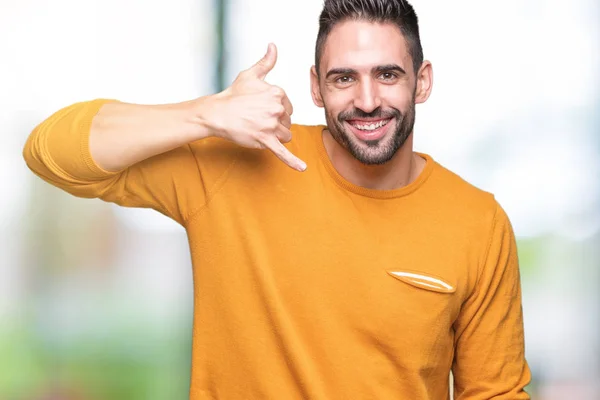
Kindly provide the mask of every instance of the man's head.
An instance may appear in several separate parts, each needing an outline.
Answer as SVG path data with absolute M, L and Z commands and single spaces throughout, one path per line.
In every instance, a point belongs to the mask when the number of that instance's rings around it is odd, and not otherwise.
M 415 119 L 415 104 L 425 102 L 431 90 L 432 76 L 430 63 L 423 60 L 417 17 L 411 5 L 404 0 L 326 0 L 320 18 L 320 27 L 317 39 L 315 55 L 315 65 L 311 70 L 311 82 L 313 99 L 316 105 L 324 107 L 329 130 L 336 141 L 364 164 L 382 164 L 390 161 L 412 133 Z

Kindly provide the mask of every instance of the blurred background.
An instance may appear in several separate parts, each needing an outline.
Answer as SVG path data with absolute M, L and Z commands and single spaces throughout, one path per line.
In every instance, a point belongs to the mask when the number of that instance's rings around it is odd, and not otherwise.
M 21 151 L 29 131 L 54 111 L 78 101 L 102 97 L 147 104 L 177 102 L 213 93 L 229 85 L 238 73 L 260 59 L 271 40 L 279 46 L 279 62 L 266 81 L 284 87 L 295 106 L 295 123 L 324 123 L 323 112 L 311 103 L 308 71 L 313 62 L 321 0 L 53 0 L 1 0 L 0 11 L 0 400 L 73 400 L 78 399 L 145 400 L 182 399 L 188 396 L 191 342 L 192 292 L 191 266 L 184 229 L 156 212 L 121 208 L 95 200 L 76 199 L 36 179 L 23 162 Z M 469 0 L 412 0 L 420 19 L 425 57 L 433 62 L 435 81 L 432 97 L 417 109 L 415 146 L 478 187 L 494 193 L 512 220 L 518 239 L 522 276 L 527 354 L 534 377 L 530 390 L 535 399 L 600 400 L 600 81 L 600 3 L 596 0 L 506 0 L 498 3 Z

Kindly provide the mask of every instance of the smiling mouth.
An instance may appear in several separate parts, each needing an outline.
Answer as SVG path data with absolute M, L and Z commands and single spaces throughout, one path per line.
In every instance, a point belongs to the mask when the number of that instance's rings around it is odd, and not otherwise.
M 362 121 L 352 120 L 347 122 L 355 128 L 361 131 L 370 132 L 374 131 L 385 126 L 390 122 L 392 118 L 371 122 L 367 121 Z
M 387 133 L 389 123 L 395 118 L 391 118 L 375 120 L 347 120 L 345 121 L 356 138 L 364 142 L 371 142 L 381 140 Z

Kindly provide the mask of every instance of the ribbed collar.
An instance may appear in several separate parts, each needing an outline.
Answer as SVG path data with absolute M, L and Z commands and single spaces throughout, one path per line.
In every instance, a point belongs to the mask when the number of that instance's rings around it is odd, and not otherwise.
M 423 170 L 415 180 L 409 184 L 400 188 L 389 190 L 381 190 L 365 188 L 354 184 L 350 182 L 340 175 L 333 165 L 327 153 L 322 136 L 323 130 L 328 128 L 323 125 L 319 125 L 317 132 L 314 138 L 320 159 L 331 177 L 336 183 L 344 189 L 362 196 L 379 199 L 387 199 L 396 198 L 408 195 L 412 193 L 422 186 L 427 180 L 433 171 L 436 163 L 430 155 L 418 152 L 415 152 L 426 160 L 426 164 Z

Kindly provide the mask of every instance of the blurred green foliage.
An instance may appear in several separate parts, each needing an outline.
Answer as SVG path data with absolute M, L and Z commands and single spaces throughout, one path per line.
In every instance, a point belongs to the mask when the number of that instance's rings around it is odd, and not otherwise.
M 31 328 L 21 327 L 11 332 L 0 332 L 0 399 L 7 400 L 83 400 L 150 400 L 181 399 L 188 398 L 191 348 L 188 336 L 190 332 L 182 327 L 178 330 L 187 335 L 175 334 L 166 338 L 149 329 L 141 329 L 117 332 L 102 338 L 85 338 L 58 345 L 46 342 L 40 334 L 33 334 Z

